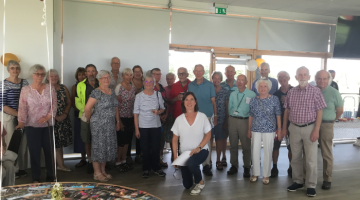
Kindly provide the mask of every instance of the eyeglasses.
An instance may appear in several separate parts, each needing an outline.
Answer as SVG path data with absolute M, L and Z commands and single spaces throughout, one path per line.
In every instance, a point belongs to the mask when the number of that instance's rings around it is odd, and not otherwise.
M 176 75 L 181 76 L 185 76 L 189 73 L 179 73 Z
M 10 70 L 20 70 L 20 67 L 10 67 Z
M 153 84 L 153 81 L 144 81 L 144 83 L 148 83 Z
M 120 65 L 120 62 L 112 62 L 112 64 Z
M 110 80 L 112 78 L 110 77 L 103 77 L 99 79 L 107 80 Z
M 32 73 L 35 75 L 39 77 L 44 77 L 45 75 L 45 73 Z

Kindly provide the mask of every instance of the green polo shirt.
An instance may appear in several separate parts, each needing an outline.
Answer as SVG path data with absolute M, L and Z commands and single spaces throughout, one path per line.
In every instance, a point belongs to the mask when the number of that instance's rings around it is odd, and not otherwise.
M 230 94 L 229 103 L 228 110 L 229 108 L 229 114 L 230 116 L 249 117 L 249 107 L 250 99 L 256 97 L 256 93 L 246 88 L 242 93 L 237 90 L 236 90 Z M 235 111 L 237 111 L 237 114 L 235 114 Z
M 339 91 L 334 88 L 330 86 L 327 86 L 322 92 L 324 98 L 327 105 L 327 107 L 323 109 L 322 120 L 335 120 L 336 114 L 336 108 L 341 107 L 343 107 L 343 101 L 339 92 Z

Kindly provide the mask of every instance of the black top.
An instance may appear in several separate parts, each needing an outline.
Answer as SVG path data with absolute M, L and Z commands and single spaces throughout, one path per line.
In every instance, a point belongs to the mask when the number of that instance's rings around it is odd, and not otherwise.
M 281 97 L 284 96 L 286 96 L 288 92 L 287 93 L 283 93 L 281 90 L 281 86 L 273 95 L 277 97 L 278 97 L 279 101 L 280 101 L 281 111 L 281 124 L 283 124 L 284 112 L 285 112 L 284 103 L 285 102 L 281 101 Z M 289 91 L 293 88 L 290 84 L 290 87 L 288 91 Z M 290 123 L 288 120 L 288 125 L 289 127 Z
M 332 81 L 330 85 L 332 87 L 339 91 L 338 84 L 336 82 Z
M 99 82 L 97 78 L 96 80 L 95 87 L 93 87 L 89 84 L 88 80 L 84 83 L 86 83 L 86 91 L 85 96 L 86 94 L 85 104 L 86 104 L 90 96 L 91 92 L 95 89 L 99 87 Z

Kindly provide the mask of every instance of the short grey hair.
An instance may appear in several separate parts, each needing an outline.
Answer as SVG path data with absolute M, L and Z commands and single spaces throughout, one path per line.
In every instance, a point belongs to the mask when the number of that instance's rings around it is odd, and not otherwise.
M 290 78 L 290 76 L 288 72 L 284 71 L 280 71 L 277 75 L 278 78 L 280 74 L 285 73 L 286 75 L 286 77 Z
M 329 71 L 327 71 L 329 82 L 329 86 L 333 80 L 332 75 L 331 77 L 331 72 Z M 317 72 L 315 76 L 315 83 L 316 81 L 316 80 L 320 72 L 324 70 L 321 70 Z
M 223 80 L 223 76 L 221 72 L 217 71 L 213 71 L 212 75 L 211 76 L 212 80 L 213 78 L 213 76 L 217 74 L 220 78 L 222 82 Z
M 59 78 L 57 84 L 60 84 L 60 79 L 58 71 L 54 69 L 50 69 L 46 74 L 45 79 L 45 83 L 49 83 L 49 78 L 50 74 L 54 74 L 58 76 Z
M 110 72 L 106 70 L 100 70 L 97 75 L 96 78 L 99 79 L 103 77 L 104 75 L 109 74 L 110 76 Z
M 122 70 L 122 76 L 125 76 L 125 74 L 133 75 L 133 73 L 132 69 L 128 68 L 126 68 Z
M 170 72 L 171 73 L 166 74 L 166 78 L 170 76 L 173 76 L 175 80 L 176 78 L 175 74 Z
M 262 63 L 261 64 L 259 68 L 261 68 L 261 66 L 265 65 L 269 66 L 268 67 L 270 71 L 270 67 L 269 63 L 264 62 Z
M 150 79 L 150 77 L 153 81 L 153 85 L 155 86 L 156 85 L 156 81 L 153 75 L 152 77 L 152 74 L 146 73 L 145 78 L 143 79 L 147 80 L 145 79 Z M 148 70 L 148 72 L 149 72 L 149 71 Z
M 298 75 L 298 72 L 302 69 L 306 69 L 308 71 L 308 75 L 310 75 L 310 72 L 308 68 L 304 66 L 299 67 L 296 71 L 296 75 Z
M 39 64 L 36 64 L 32 66 L 29 70 L 30 75 L 31 75 L 40 70 L 44 71 L 45 73 L 46 71 L 45 67 Z
M 261 78 L 255 83 L 255 87 L 258 92 L 258 88 L 261 82 L 262 83 L 267 83 L 269 90 L 269 92 L 272 87 L 272 83 L 269 79 L 265 78 Z
M 13 60 L 9 60 L 11 61 L 8 61 L 7 68 L 8 71 L 10 71 L 10 66 L 13 65 L 18 66 L 20 69 L 21 71 L 21 66 L 20 65 L 17 61 Z
M 194 71 L 197 66 L 201 66 L 204 71 L 205 71 L 205 69 L 203 65 L 201 64 L 196 64 L 194 67 Z
M 184 67 L 179 67 L 178 70 L 179 72 L 179 69 L 183 69 L 187 72 L 185 73 L 188 73 L 188 69 Z

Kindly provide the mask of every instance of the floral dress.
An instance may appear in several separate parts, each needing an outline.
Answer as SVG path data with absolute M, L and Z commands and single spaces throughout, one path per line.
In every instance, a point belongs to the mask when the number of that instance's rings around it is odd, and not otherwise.
M 72 129 L 71 122 L 68 114 L 64 120 L 60 122 L 55 120 L 54 133 L 55 131 L 55 144 L 56 148 L 66 147 L 73 143 L 72 133 Z M 61 115 L 65 111 L 67 100 L 66 92 L 65 87 L 64 85 L 60 85 L 60 89 L 56 91 L 57 95 L 57 110 L 56 114 L 57 116 Z

